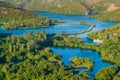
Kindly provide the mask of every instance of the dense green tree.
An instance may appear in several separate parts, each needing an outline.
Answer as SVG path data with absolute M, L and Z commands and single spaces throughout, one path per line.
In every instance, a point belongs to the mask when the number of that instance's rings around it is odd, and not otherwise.
M 57 79 L 55 80 L 61 79 L 59 80 L 68 79 L 79 79 L 84 80 L 82 79 L 90 80 L 90 78 L 88 74 L 81 73 L 80 75 L 74 75 L 74 71 L 71 68 L 71 66 L 67 66 L 62 62 L 61 61 L 61 55 L 55 54 L 54 55 L 52 51 L 49 47 L 54 45 L 52 44 L 56 43 L 53 41 L 61 42 L 62 40 L 67 42 L 68 46 L 70 42 L 75 43 L 77 44 L 78 43 L 74 41 L 77 40 L 80 44 L 84 42 L 77 38 L 72 38 L 67 36 L 69 35 L 64 34 L 56 35 L 58 34 L 50 35 L 47 34 L 43 31 L 40 32 L 35 32 L 33 35 L 31 32 L 26 34 L 22 36 L 9 35 L 5 37 L 0 36 L 1 39 L 0 40 L 4 40 L 4 42 L 0 42 L 0 44 L 4 50 L 1 52 L 0 53 L 0 62 L 1 60 L 1 59 L 6 61 L 2 61 L 2 63 L 0 71 L 0 76 L 2 79 L 13 80 L 20 79 L 20 80 L 24 79 L 26 80 L 43 79 Z M 71 41 L 68 40 L 71 39 Z M 10 45 L 9 46 L 9 47 L 6 46 Z M 71 46 L 74 47 L 74 45 Z
M 113 76 L 117 73 L 118 69 L 116 66 L 112 66 L 110 67 L 101 69 L 95 76 L 95 79 L 98 80 L 113 80 Z
M 80 67 L 87 68 L 89 70 L 93 69 L 94 65 L 94 62 L 88 58 L 84 58 L 74 57 L 69 60 L 72 62 L 72 67 L 75 68 L 82 68 Z

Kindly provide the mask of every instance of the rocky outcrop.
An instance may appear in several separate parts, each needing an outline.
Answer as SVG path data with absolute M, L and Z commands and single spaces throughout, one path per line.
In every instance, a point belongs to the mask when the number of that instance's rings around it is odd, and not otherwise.
M 114 11 L 120 8 L 120 7 L 117 7 L 114 3 L 112 4 L 111 5 L 106 11 L 109 12 Z

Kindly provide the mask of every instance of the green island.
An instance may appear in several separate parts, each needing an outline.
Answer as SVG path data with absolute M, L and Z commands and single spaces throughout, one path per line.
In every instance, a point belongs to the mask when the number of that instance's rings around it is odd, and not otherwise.
M 74 57 L 69 60 L 72 62 L 72 67 L 75 68 L 87 68 L 89 70 L 93 69 L 94 65 L 94 62 L 88 58 L 84 58 Z
M 58 21 L 47 18 L 40 16 L 37 15 L 32 13 L 33 12 L 29 12 L 20 8 L 17 8 L 13 5 L 8 3 L 2 2 L 0 0 L 0 23 L 5 25 L 2 26 L 3 29 L 9 29 L 7 30 L 14 29 L 26 28 L 30 28 L 45 27 L 49 27 L 47 26 L 52 25 L 60 23 L 59 21 L 58 23 Z

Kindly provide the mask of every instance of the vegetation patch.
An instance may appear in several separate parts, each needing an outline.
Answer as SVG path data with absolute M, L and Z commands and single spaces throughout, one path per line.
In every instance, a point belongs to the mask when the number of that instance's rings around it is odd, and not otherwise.
M 91 16 L 91 18 L 95 18 L 99 20 L 113 22 L 120 22 L 120 18 L 119 13 L 120 15 L 120 9 L 116 10 L 115 11 L 102 13 L 97 15 Z
M 40 16 L 37 15 L 32 13 L 20 8 L 16 8 L 14 5 L 11 7 L 10 8 L 11 4 L 7 3 L 9 5 L 6 5 L 6 3 L 0 1 L 0 23 L 5 25 L 2 26 L 3 29 L 9 29 L 7 30 L 14 29 L 23 28 L 27 28 L 34 27 L 32 28 L 41 27 L 49 27 L 47 26 L 55 24 L 59 23 L 59 22 L 55 20 L 51 20 L 51 19 Z
M 88 68 L 86 69 L 90 70 L 94 68 L 94 62 L 88 58 L 84 58 L 74 57 L 69 60 L 72 62 L 72 67 L 75 68 Z
M 74 74 L 74 72 L 71 68 L 71 66 L 64 65 L 62 61 L 61 60 L 61 55 L 57 54 L 54 54 L 52 50 L 51 51 L 50 46 L 53 46 L 55 39 L 61 41 L 63 41 L 60 39 L 65 35 L 61 35 L 59 36 L 54 34 L 55 35 L 49 35 L 44 32 L 37 32 L 33 34 L 31 32 L 29 33 L 22 35 L 24 36 L 7 35 L 1 34 L 0 37 L 0 79 L 5 80 L 14 80 L 18 79 L 22 80 L 24 79 L 31 80 L 38 79 L 42 80 L 47 79 L 51 79 L 59 80 L 57 79 L 63 80 L 63 79 L 67 80 L 71 79 L 75 80 L 77 79 L 90 80 L 90 76 L 86 73 L 77 74 Z M 81 42 L 81 40 L 77 39 L 72 39 L 71 41 L 77 40 Z M 67 37 L 63 39 L 70 41 L 68 40 L 69 38 Z
M 118 76 L 114 77 L 114 76 L 118 71 L 118 67 L 114 66 L 110 66 L 110 67 L 103 68 L 95 75 L 95 79 L 98 80 L 118 80 L 120 77 Z
M 93 29 L 96 25 L 85 22 L 72 22 L 72 24 L 79 24 L 89 26 L 88 30 L 80 31 L 82 32 L 77 32 L 69 34 L 67 35 L 73 35 L 84 34 L 84 33 L 92 31 Z

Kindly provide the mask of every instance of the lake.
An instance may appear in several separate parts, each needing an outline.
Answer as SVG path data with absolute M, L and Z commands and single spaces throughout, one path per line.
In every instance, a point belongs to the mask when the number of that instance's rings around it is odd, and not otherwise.
M 69 33 L 71 33 L 83 31 L 88 29 L 90 27 L 86 25 L 74 24 L 69 23 L 72 22 L 86 22 L 91 24 L 95 24 L 96 26 L 91 32 L 93 32 L 104 29 L 111 26 L 115 25 L 116 23 L 109 22 L 105 22 L 99 21 L 95 19 L 91 19 L 87 17 L 89 16 L 83 16 L 73 15 L 69 15 L 57 14 L 46 12 L 41 12 L 35 11 L 37 12 L 33 12 L 33 13 L 47 17 L 52 18 L 50 19 L 55 19 L 59 21 L 63 21 L 67 22 L 62 24 L 56 25 L 51 25 L 50 27 L 46 28 L 29 28 L 25 29 L 9 30 L 2 30 L 4 29 L 0 28 L 0 33 L 8 33 L 18 35 L 22 35 L 29 32 L 30 31 L 34 32 L 37 31 L 42 31 L 42 30 L 49 34 L 55 33 L 59 34 L 64 31 L 64 32 Z M 94 79 L 94 76 L 101 68 L 106 67 L 112 65 L 112 64 L 104 62 L 105 61 L 102 61 L 101 57 L 98 52 L 92 51 L 93 50 L 88 50 L 76 48 L 58 48 L 52 47 L 53 52 L 57 54 L 57 53 L 62 55 L 62 60 L 66 65 L 70 65 L 72 63 L 68 60 L 73 57 L 78 57 L 89 58 L 94 61 L 95 65 L 94 64 L 94 68 L 93 70 L 88 72 L 91 77 L 92 80 Z M 80 38 L 85 41 L 86 44 L 91 44 L 94 42 L 86 37 L 86 36 L 89 32 L 87 33 L 81 34 L 74 36 Z

